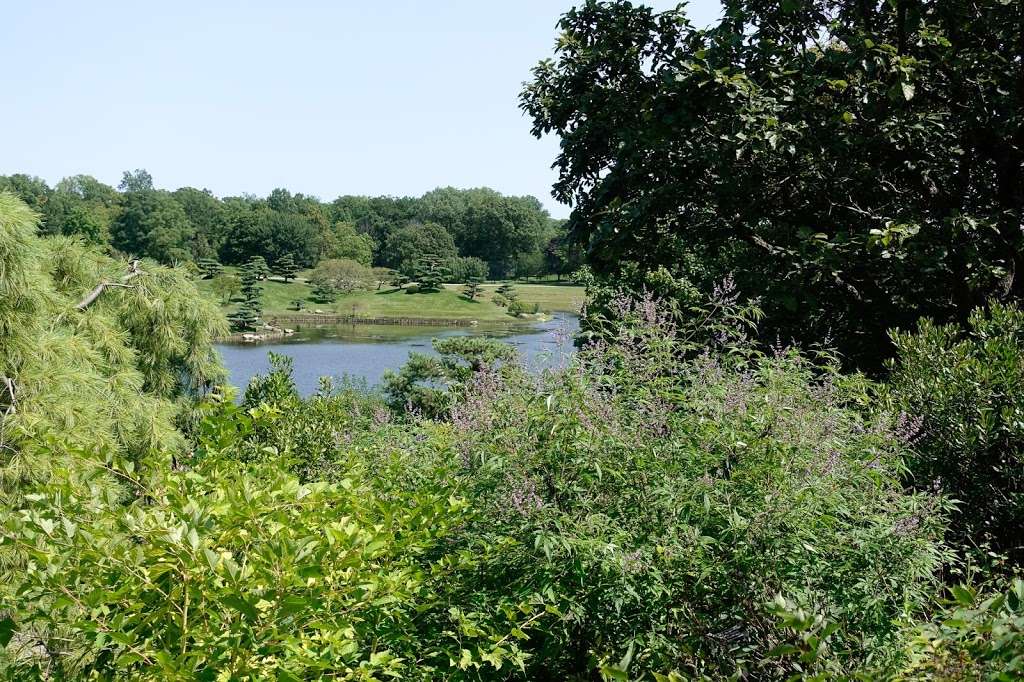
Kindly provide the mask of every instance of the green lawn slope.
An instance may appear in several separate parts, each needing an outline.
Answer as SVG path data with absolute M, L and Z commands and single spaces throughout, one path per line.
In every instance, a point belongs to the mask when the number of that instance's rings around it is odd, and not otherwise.
M 331 303 L 317 303 L 312 296 L 312 288 L 301 272 L 299 278 L 287 284 L 275 278 L 262 281 L 264 318 L 297 313 L 292 301 L 303 301 L 305 312 L 320 311 L 331 314 L 376 318 L 471 320 L 497 323 L 515 320 L 503 307 L 497 305 L 491 299 L 499 284 L 486 284 L 481 286 L 482 294 L 472 302 L 462 295 L 463 284 L 449 284 L 439 291 L 427 293 L 417 293 L 414 286 L 401 290 L 385 286 L 375 291 L 365 291 L 343 296 Z M 577 312 L 583 300 L 583 287 L 565 284 L 515 284 L 520 299 L 528 304 L 537 303 L 543 312 Z M 199 280 L 199 288 L 220 303 L 226 313 L 237 309 L 240 300 L 238 296 L 226 304 L 218 297 L 209 280 Z

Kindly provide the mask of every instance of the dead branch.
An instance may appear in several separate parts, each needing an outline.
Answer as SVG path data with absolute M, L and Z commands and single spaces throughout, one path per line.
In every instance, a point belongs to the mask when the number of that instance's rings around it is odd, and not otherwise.
M 8 416 L 16 412 L 16 386 L 13 379 L 5 376 L 0 378 L 0 390 L 4 391 L 0 395 L 0 405 L 5 405 L 3 416 Z
M 131 260 L 128 271 L 122 278 L 120 283 L 116 283 L 105 280 L 100 283 L 81 300 L 75 307 L 78 311 L 83 311 L 96 301 L 101 294 L 108 288 L 113 287 L 128 287 L 127 282 L 144 273 L 139 268 L 140 260 Z

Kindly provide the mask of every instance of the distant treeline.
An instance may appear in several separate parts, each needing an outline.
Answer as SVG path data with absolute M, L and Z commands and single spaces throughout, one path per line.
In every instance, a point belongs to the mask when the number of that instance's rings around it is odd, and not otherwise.
M 264 198 L 252 195 L 218 198 L 208 190 L 185 187 L 172 191 L 154 189 L 152 176 L 144 170 L 126 171 L 117 189 L 84 174 L 65 178 L 51 188 L 40 178 L 22 174 L 0 176 L 0 189 L 14 192 L 41 215 L 43 233 L 79 236 L 88 242 L 107 246 L 112 252 L 149 257 L 168 264 L 212 259 L 227 264 L 242 264 L 259 255 L 272 265 L 289 254 L 302 267 L 312 267 L 322 260 L 344 258 L 366 264 L 410 271 L 420 257 L 429 254 L 449 263 L 449 272 L 481 272 L 492 278 L 567 275 L 579 266 L 580 258 L 569 245 L 563 221 L 553 219 L 534 196 L 509 197 L 487 188 L 468 189 L 438 188 L 420 197 L 389 197 L 341 196 L 331 202 L 277 188 Z

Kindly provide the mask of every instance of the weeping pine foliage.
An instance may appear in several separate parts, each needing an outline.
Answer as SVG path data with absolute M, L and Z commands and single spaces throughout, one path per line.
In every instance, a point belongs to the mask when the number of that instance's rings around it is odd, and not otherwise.
M 87 451 L 103 459 L 137 463 L 158 452 L 172 455 L 185 445 L 177 424 L 190 397 L 203 393 L 225 376 L 212 344 L 213 337 L 225 331 L 225 323 L 215 306 L 201 297 L 185 272 L 146 261 L 137 266 L 142 273 L 124 282 L 127 266 L 70 237 L 38 237 L 39 216 L 11 194 L 0 193 L 0 502 L 11 503 L 19 490 L 51 469 L 62 454 Z M 99 283 L 108 283 L 93 303 L 80 310 L 76 307 Z

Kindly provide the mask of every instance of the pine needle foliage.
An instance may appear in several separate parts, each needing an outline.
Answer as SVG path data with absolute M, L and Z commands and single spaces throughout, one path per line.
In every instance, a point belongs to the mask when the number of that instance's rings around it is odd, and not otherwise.
M 70 237 L 37 237 L 39 217 L 11 194 L 0 194 L 0 376 L 14 387 L 14 396 L 0 413 L 0 503 L 14 502 L 24 485 L 46 475 L 62 452 L 78 448 L 135 463 L 158 451 L 173 455 L 184 446 L 176 421 L 191 398 L 204 393 L 224 378 L 224 372 L 211 341 L 226 328 L 218 309 L 199 295 L 185 271 L 142 262 L 142 274 L 122 283 L 127 266 Z M 79 311 L 75 306 L 101 282 L 111 283 L 92 304 Z

